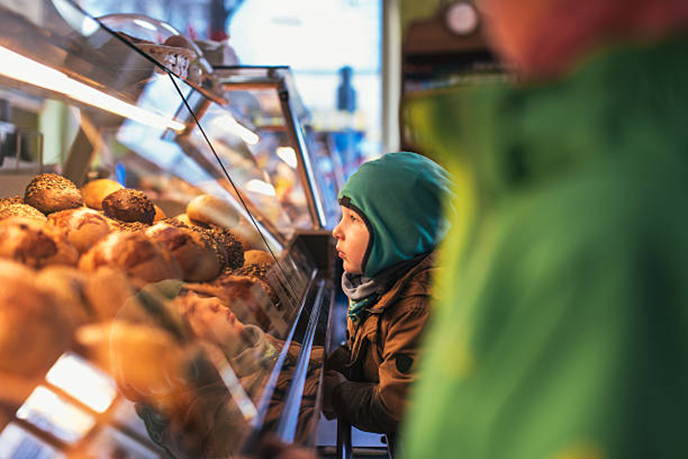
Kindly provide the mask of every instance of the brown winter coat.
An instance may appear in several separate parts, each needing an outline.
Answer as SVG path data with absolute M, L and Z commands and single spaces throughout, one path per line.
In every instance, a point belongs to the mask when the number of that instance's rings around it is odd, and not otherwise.
M 330 368 L 341 371 L 349 380 L 335 387 L 332 393 L 332 406 L 338 417 L 365 431 L 394 434 L 405 410 L 408 389 L 414 380 L 419 352 L 419 341 L 429 313 L 431 279 L 435 274 L 434 255 L 430 254 L 407 272 L 382 296 L 359 325 L 355 326 L 348 319 L 347 344 L 334 352 L 328 363 Z

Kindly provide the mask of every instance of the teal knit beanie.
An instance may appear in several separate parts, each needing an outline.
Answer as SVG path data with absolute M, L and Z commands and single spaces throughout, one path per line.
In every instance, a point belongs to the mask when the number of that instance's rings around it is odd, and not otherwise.
M 363 275 L 371 278 L 387 268 L 433 250 L 447 230 L 442 209 L 451 192 L 451 179 L 449 173 L 438 164 L 419 154 L 408 152 L 386 153 L 378 159 L 366 162 L 350 177 L 339 193 L 339 201 L 342 206 L 347 207 L 359 214 L 367 226 L 370 238 L 362 263 Z

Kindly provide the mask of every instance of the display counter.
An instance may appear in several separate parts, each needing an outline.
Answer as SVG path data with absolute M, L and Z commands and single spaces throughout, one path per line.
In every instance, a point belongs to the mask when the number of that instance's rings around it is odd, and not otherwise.
M 329 230 L 337 221 L 336 189 L 328 155 L 312 149 L 306 118 L 287 67 L 209 67 L 191 47 L 181 50 L 167 25 L 141 17 L 128 18 L 140 27 L 157 29 L 151 42 L 141 42 L 119 23 L 91 18 L 70 0 L 33 1 L 24 11 L 14 1 L 0 0 L 0 99 L 8 109 L 0 111 L 0 343 L 0 457 L 229 457 L 252 453 L 266 435 L 301 445 L 313 445 L 320 411 L 323 356 L 328 349 L 330 312 L 333 304 L 333 243 Z

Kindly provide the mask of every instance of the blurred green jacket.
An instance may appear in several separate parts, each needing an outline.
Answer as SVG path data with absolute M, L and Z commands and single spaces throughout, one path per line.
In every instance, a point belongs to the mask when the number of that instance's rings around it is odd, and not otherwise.
M 420 150 L 438 155 L 456 177 L 457 217 L 443 247 L 439 264 L 447 267 L 435 290 L 441 297 L 430 323 L 420 377 L 403 432 L 404 458 L 528 459 L 688 458 L 688 39 L 682 36 L 660 43 L 606 49 L 584 61 L 567 79 L 538 86 L 467 89 L 411 101 L 407 113 Z

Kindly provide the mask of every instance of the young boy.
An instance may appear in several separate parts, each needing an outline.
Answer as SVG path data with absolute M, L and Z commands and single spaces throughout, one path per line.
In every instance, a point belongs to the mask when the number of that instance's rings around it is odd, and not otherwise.
M 342 289 L 349 299 L 347 326 L 347 343 L 333 352 L 327 363 L 324 409 L 326 415 L 338 417 L 363 430 L 393 435 L 404 412 L 407 391 L 414 378 L 420 337 L 428 317 L 431 279 L 436 269 L 433 251 L 446 230 L 443 217 L 443 205 L 450 191 L 450 177 L 442 167 L 425 157 L 414 153 L 402 152 L 387 154 L 376 160 L 365 163 L 351 176 L 339 194 L 343 217 L 333 231 L 338 255 L 343 261 Z

